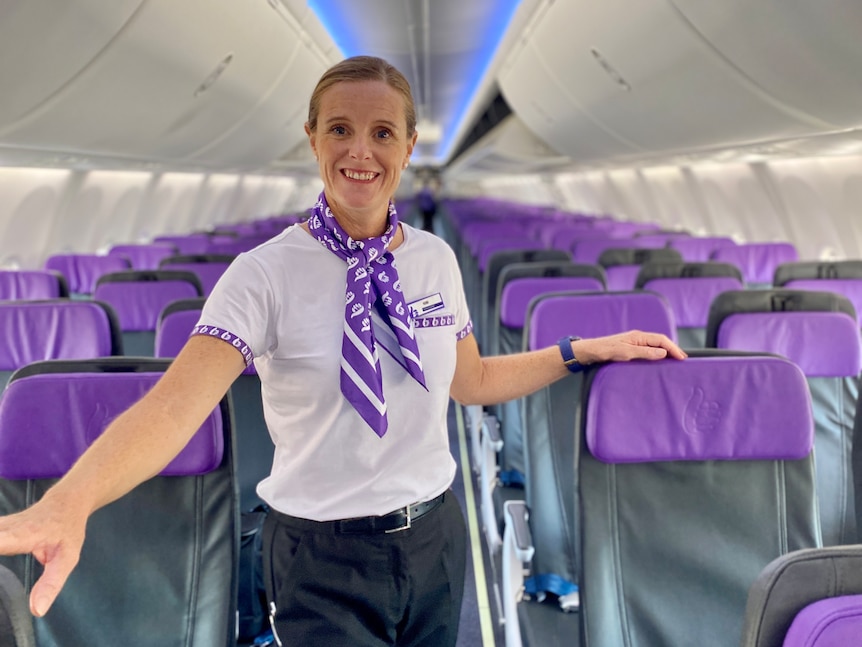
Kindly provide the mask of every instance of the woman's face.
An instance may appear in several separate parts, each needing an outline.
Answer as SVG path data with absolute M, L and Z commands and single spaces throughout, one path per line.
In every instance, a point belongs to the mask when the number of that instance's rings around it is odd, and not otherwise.
M 373 233 L 366 233 L 365 237 L 382 233 L 382 224 L 386 219 L 388 203 L 397 189 L 402 171 L 407 165 L 416 140 L 416 133 L 408 137 L 404 101 L 399 92 L 382 81 L 340 82 L 328 89 L 321 97 L 316 131 L 312 132 L 306 127 L 312 149 L 318 159 L 328 204 L 340 221 L 348 219 L 340 224 L 369 228 Z

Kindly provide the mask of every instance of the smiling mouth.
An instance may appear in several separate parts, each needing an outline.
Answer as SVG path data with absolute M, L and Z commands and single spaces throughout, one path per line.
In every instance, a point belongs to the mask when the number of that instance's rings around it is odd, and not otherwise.
M 345 169 L 341 171 L 348 179 L 362 181 L 370 181 L 374 179 L 378 174 L 374 172 L 359 172 Z

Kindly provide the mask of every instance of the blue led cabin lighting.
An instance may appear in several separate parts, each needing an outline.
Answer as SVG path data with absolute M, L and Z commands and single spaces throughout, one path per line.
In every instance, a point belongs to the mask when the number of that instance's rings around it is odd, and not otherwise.
M 460 73 L 464 80 L 463 91 L 454 101 L 454 109 L 444 114 L 436 115 L 443 130 L 443 137 L 435 148 L 433 157 L 441 164 L 450 155 L 455 144 L 454 138 L 457 130 L 494 55 L 501 39 L 505 33 L 521 0 L 487 0 L 483 4 L 489 9 L 480 21 L 471 20 L 471 42 L 475 49 L 471 57 L 459 62 Z M 363 37 L 355 33 L 355 28 L 360 22 L 354 14 L 362 12 L 362 1 L 346 2 L 342 0 L 308 0 L 308 6 L 315 14 L 345 57 L 361 54 L 386 55 L 361 45 Z M 432 12 L 434 7 L 435 0 L 431 0 Z

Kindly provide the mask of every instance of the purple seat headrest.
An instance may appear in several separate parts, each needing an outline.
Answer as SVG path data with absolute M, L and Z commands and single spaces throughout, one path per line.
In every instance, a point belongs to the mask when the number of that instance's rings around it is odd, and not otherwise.
M 641 265 L 637 264 L 628 264 L 624 265 L 616 265 L 605 268 L 607 279 L 607 287 L 608 291 L 628 291 L 634 289 Z
M 783 287 L 789 289 L 798 289 L 818 291 L 828 291 L 837 293 L 846 297 L 853 305 L 856 312 L 857 322 L 862 326 L 862 279 L 800 279 L 788 281 Z
M 155 331 L 159 315 L 168 303 L 177 300 L 199 297 L 197 287 L 188 281 L 162 280 L 164 281 L 124 281 L 99 283 L 92 298 L 109 303 L 116 311 L 121 331 Z
M 158 243 L 166 243 L 172 245 L 178 250 L 179 254 L 199 254 L 204 253 L 209 241 L 209 236 L 206 234 L 190 234 L 178 236 L 164 236 L 156 237 L 153 242 Z
M 27 270 L 13 271 L 0 271 L 0 300 L 52 299 L 60 297 L 60 283 L 58 278 L 54 273 L 47 270 Z
M 652 292 L 614 292 L 549 297 L 541 300 L 534 306 L 529 323 L 529 348 L 535 350 L 554 344 L 563 335 L 576 335 L 587 338 L 615 334 L 634 329 L 665 334 L 672 340 L 676 340 L 676 328 L 672 312 L 664 298 Z
M 482 273 L 486 270 L 492 256 L 498 252 L 528 250 L 526 251 L 540 250 L 544 249 L 544 245 L 537 241 L 529 241 L 522 237 L 515 239 L 496 240 L 492 239 L 480 244 L 478 251 L 478 268 Z
M 734 277 L 686 277 L 684 278 L 661 278 L 649 280 L 643 287 L 644 290 L 656 292 L 664 296 L 674 313 L 677 327 L 695 328 L 707 326 L 710 306 L 714 298 L 722 292 L 732 290 L 741 290 L 744 286 Z
M 176 357 L 188 340 L 193 329 L 200 319 L 201 309 L 190 309 L 173 312 L 163 318 L 156 330 L 154 357 Z M 256 368 L 252 362 L 243 370 L 243 374 L 250 375 L 256 375 Z
M 101 435 L 109 423 L 143 396 L 160 377 L 161 373 L 47 373 L 24 377 L 10 382 L 0 402 L 0 477 L 12 480 L 58 478 L 65 474 L 86 449 Z M 221 464 L 224 448 L 222 418 L 217 408 L 210 415 L 189 443 L 160 474 L 170 476 L 203 474 L 214 470 Z
M 699 262 L 708 261 L 714 251 L 720 247 L 733 246 L 737 244 L 731 238 L 721 237 L 699 237 L 692 236 L 676 238 L 668 242 L 668 247 L 675 249 L 680 252 L 686 262 Z
M 719 247 L 711 254 L 711 260 L 730 263 L 739 267 L 747 284 L 772 284 L 775 269 L 781 264 L 798 261 L 798 254 L 796 249 L 791 243 L 753 243 L 740 245 Z
M 505 326 L 512 328 L 523 328 L 525 323 L 528 305 L 533 298 L 544 293 L 566 291 L 604 291 L 604 286 L 600 280 L 593 277 L 557 276 L 555 277 L 529 277 L 514 279 L 506 283 L 501 293 L 500 316 L 501 323 Z
M 91 294 L 98 279 L 105 274 L 131 269 L 131 262 L 123 256 L 107 256 L 84 254 L 53 255 L 46 260 L 45 269 L 57 271 L 64 275 L 67 280 L 70 293 Z
M 167 243 L 155 243 L 151 244 L 143 244 L 115 245 L 109 250 L 108 254 L 114 256 L 124 256 L 129 259 L 133 269 L 152 270 L 158 269 L 161 260 L 177 253 L 177 249 L 173 244 Z
M 154 356 L 159 357 L 169 358 L 176 357 L 187 341 L 192 330 L 200 318 L 201 309 L 190 309 L 170 313 L 170 314 L 162 318 L 156 330 Z
M 0 345 L 0 370 L 11 371 L 33 362 L 50 359 L 87 359 L 112 355 L 112 334 L 110 321 L 104 308 L 98 304 L 84 301 L 63 301 L 25 302 L 0 303 L 0 336 L 7 342 Z
M 231 263 L 213 261 L 215 262 L 191 263 L 185 263 L 181 262 L 173 263 L 166 263 L 161 265 L 160 269 L 167 270 L 183 270 L 190 271 L 196 274 L 200 280 L 203 290 L 203 296 L 209 296 L 218 280 Z
M 798 365 L 807 377 L 841 377 L 858 376 L 862 368 L 862 351 L 858 324 L 845 312 L 793 311 L 789 312 L 751 312 L 731 314 L 722 321 L 718 329 L 716 344 L 717 348 L 774 353 L 786 357 Z
M 797 366 L 782 357 L 700 357 L 681 360 L 640 361 L 608 364 L 598 368 L 590 388 L 586 416 L 585 436 L 590 452 L 599 460 L 610 463 L 721 460 L 792 460 L 804 458 L 811 452 L 814 431 L 809 390 L 805 377 Z
M 795 617 L 784 639 L 783 647 L 846 647 L 859 644 L 862 637 L 862 595 L 848 595 L 823 599 L 812 603 L 802 609 Z
M 580 240 L 573 244 L 572 249 L 572 258 L 574 262 L 579 263 L 597 264 L 599 258 L 605 249 L 618 248 L 629 248 L 637 246 L 636 242 L 629 238 L 607 238 L 603 239 L 588 239 Z

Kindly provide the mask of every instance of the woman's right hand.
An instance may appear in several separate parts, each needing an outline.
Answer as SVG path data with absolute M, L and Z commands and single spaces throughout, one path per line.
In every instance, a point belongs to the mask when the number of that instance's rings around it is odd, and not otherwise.
M 30 610 L 36 616 L 43 616 L 52 605 L 78 561 L 84 539 L 88 514 L 77 506 L 54 496 L 49 491 L 40 501 L 22 512 L 0 518 L 0 554 L 11 555 L 31 553 L 44 567 L 44 572 L 34 585 L 30 594 Z

